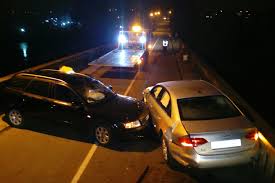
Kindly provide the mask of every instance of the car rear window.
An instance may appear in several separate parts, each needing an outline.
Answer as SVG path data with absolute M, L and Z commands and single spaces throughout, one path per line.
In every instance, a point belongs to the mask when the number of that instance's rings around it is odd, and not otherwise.
M 224 118 L 235 117 L 241 115 L 240 113 L 231 102 L 231 101 L 226 98 L 225 96 L 219 95 L 217 96 L 210 96 L 198 97 L 190 98 L 178 99 L 178 106 L 181 118 L 181 120 L 201 120 L 220 119 Z

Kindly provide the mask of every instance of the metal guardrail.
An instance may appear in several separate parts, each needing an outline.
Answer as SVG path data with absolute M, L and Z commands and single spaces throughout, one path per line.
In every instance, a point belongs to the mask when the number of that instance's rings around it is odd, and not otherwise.
M 63 65 L 69 66 L 73 68 L 74 68 L 75 71 L 79 71 L 87 67 L 89 62 L 93 61 L 94 60 L 112 50 L 115 48 L 115 45 L 106 45 L 102 46 L 86 50 L 82 52 L 77 53 L 70 56 L 65 57 L 55 60 L 47 62 L 47 63 L 36 66 L 5 76 L 0 78 L 0 82 L 2 82 L 10 78 L 15 74 L 24 71 L 33 71 L 43 69 L 58 69 Z

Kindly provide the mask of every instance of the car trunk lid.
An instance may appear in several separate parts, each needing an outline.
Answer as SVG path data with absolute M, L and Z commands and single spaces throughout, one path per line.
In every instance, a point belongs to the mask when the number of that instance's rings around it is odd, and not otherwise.
M 205 139 L 204 143 L 198 145 L 194 148 L 197 153 L 203 155 L 207 155 L 222 154 L 238 152 L 247 150 L 255 146 L 255 140 L 247 139 L 246 135 L 257 130 L 252 125 L 244 116 L 238 116 L 240 117 L 235 117 L 223 119 L 208 120 L 190 121 L 184 121 L 182 122 L 189 135 L 190 139 Z

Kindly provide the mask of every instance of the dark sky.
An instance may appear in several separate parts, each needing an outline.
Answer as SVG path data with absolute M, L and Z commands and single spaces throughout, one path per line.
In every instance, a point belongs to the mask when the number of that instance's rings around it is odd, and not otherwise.
M 3 3 L 9 7 L 24 8 L 39 9 L 60 8 L 73 8 L 74 5 L 77 4 L 85 6 L 92 7 L 101 5 L 110 6 L 121 6 L 119 5 L 123 4 L 126 6 L 135 6 L 139 4 L 143 4 L 146 5 L 152 0 L 9 0 L 5 0 Z
M 45 11 L 50 9 L 57 10 L 65 10 L 77 8 L 81 8 L 86 9 L 90 8 L 91 10 L 99 8 L 108 8 L 108 6 L 119 7 L 123 8 L 126 7 L 137 7 L 146 9 L 146 7 L 163 7 L 172 6 L 174 3 L 178 6 L 184 6 L 189 3 L 195 4 L 198 7 L 203 9 L 214 8 L 238 9 L 242 8 L 259 9 L 268 9 L 274 7 L 272 3 L 274 0 L 1 0 L 1 9 L 6 9 L 14 8 L 18 10 L 30 9 L 32 10 Z

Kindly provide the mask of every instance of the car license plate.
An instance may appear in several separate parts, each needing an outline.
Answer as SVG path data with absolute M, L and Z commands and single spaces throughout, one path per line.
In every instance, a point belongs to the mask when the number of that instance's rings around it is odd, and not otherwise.
M 230 140 L 218 141 L 211 142 L 211 149 L 220 149 L 224 148 L 237 147 L 241 146 L 241 140 L 239 139 L 234 139 Z

